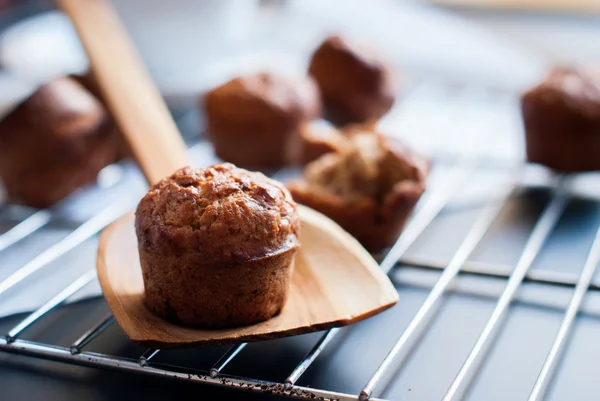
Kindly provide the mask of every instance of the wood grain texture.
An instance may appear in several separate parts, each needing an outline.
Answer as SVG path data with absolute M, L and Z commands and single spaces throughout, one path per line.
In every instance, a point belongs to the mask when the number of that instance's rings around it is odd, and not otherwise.
M 135 343 L 149 347 L 166 348 L 234 343 L 270 339 L 316 331 L 357 322 L 393 306 L 398 301 L 398 295 L 392 284 L 373 259 L 358 242 L 333 222 L 319 213 L 301 206 L 299 210 L 302 223 L 301 248 L 295 260 L 295 267 L 288 299 L 280 315 L 259 324 L 232 329 L 214 330 L 203 330 L 185 327 L 168 322 L 153 314 L 144 304 L 144 289 L 134 230 L 132 214 L 125 216 L 105 230 L 101 236 L 97 264 L 98 274 L 105 297 L 117 321 L 129 338 Z
M 524 11 L 533 11 L 588 14 L 589 13 L 600 13 L 600 2 L 597 0 L 426 0 L 439 5 L 458 7 L 505 10 Z
M 107 105 L 131 149 L 133 154 L 150 184 L 170 175 L 180 167 L 190 165 L 183 140 L 159 92 L 153 83 L 119 19 L 107 0 L 58 0 L 59 5 L 72 21 L 90 61 L 91 67 Z

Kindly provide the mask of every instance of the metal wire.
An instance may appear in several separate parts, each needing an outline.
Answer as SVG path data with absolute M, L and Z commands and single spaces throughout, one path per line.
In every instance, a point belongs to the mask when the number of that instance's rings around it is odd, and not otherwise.
M 219 359 L 213 366 L 210 370 L 210 376 L 213 378 L 217 378 L 223 369 L 246 347 L 247 343 L 244 343 L 230 347 L 228 351 L 223 355 Z
M 70 350 L 73 355 L 80 352 L 82 348 L 89 344 L 91 342 L 109 327 L 113 324 L 115 320 L 113 315 L 109 314 L 106 318 L 100 321 L 81 336 L 71 345 Z
M 486 324 L 481 334 L 442 400 L 448 401 L 462 397 L 471 376 L 480 361 L 485 349 L 484 348 L 494 337 L 507 310 L 515 294 L 544 243 L 551 233 L 563 212 L 570 197 L 564 187 L 564 176 L 559 179 L 558 187 L 551 201 L 535 226 L 530 236 L 514 271 L 510 277 L 504 291 L 500 297 L 496 306 L 490 318 Z
M 529 401 L 533 401 L 542 400 L 555 370 L 559 358 L 563 351 L 570 332 L 571 332 L 575 318 L 580 309 L 582 302 L 596 271 L 597 266 L 600 261 L 600 227 L 597 232 L 586 261 L 579 280 L 575 289 L 564 318 L 551 349 L 546 359 L 529 397 Z
M 514 190 L 512 184 L 500 201 L 492 203 L 483 209 L 462 243 L 430 292 L 418 312 L 364 387 L 360 394 L 360 400 L 368 400 L 385 373 L 406 345 L 411 337 L 418 336 L 427 325 L 429 320 L 425 320 L 434 315 L 439 300 L 458 273 L 463 265 L 478 245 L 502 209 Z
M 140 366 L 145 367 L 143 366 L 148 366 L 152 358 L 153 359 L 160 351 L 160 349 L 158 349 L 148 348 L 139 358 L 139 362 Z
M 92 237 L 126 211 L 121 202 L 117 202 L 101 211 L 101 212 L 81 225 L 66 237 L 40 254 L 32 260 L 5 279 L 0 284 L 0 295 L 8 290 L 48 264 L 72 250 L 85 241 Z
M 28 316 L 8 332 L 6 339 L 8 343 L 15 341 L 20 334 L 39 319 L 63 302 L 68 298 L 73 295 L 90 282 L 96 277 L 96 269 L 89 271 L 72 283 L 50 300 Z
M 41 210 L 36 212 L 0 236 L 0 252 L 43 227 L 51 220 L 51 213 L 46 210 Z

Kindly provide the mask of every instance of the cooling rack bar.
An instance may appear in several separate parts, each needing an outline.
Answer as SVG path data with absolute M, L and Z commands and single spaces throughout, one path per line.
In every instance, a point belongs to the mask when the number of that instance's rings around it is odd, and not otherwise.
M 106 318 L 101 321 L 87 331 L 71 345 L 70 350 L 72 354 L 79 353 L 83 347 L 87 345 L 97 337 L 115 322 L 114 316 L 110 313 Z
M 298 399 L 305 399 L 317 401 L 359 401 L 356 395 L 298 386 L 286 391 L 284 383 L 257 380 L 224 375 L 213 379 L 207 372 L 188 369 L 181 371 L 174 370 L 171 366 L 159 364 L 142 367 L 135 360 L 89 352 L 84 352 L 73 354 L 67 348 L 43 344 L 17 339 L 9 344 L 6 339 L 0 338 L 0 351 L 16 353 L 56 361 L 91 367 L 99 367 L 112 370 L 124 371 L 157 377 L 168 378 L 183 381 L 202 383 L 268 394 L 280 395 Z M 377 398 L 372 401 L 385 401 Z
M 533 270 L 528 271 L 523 281 L 526 282 L 567 287 L 575 287 L 579 280 L 579 275 L 575 274 L 545 270 Z M 513 271 L 513 267 L 505 265 L 501 265 L 482 262 L 466 262 L 458 274 L 465 275 L 470 275 L 500 279 L 508 279 Z M 396 268 L 402 268 L 402 266 L 407 266 L 425 270 L 433 270 L 437 271 L 446 269 L 447 262 L 417 259 L 404 259 L 396 265 Z M 590 282 L 588 290 L 600 291 L 600 282 Z
M 0 283 L 0 295 L 9 289 L 58 258 L 70 251 L 88 239 L 95 235 L 101 230 L 121 215 L 127 210 L 121 202 L 117 202 L 101 211 L 101 212 L 82 224 L 63 239 L 47 249 L 15 272 Z
M 62 303 L 68 298 L 76 293 L 95 278 L 96 278 L 96 271 L 94 269 L 89 271 L 77 279 L 50 300 L 28 316 L 8 332 L 7 337 L 6 335 L 7 342 L 13 342 L 26 328 L 35 323 L 40 318 Z
M 43 227 L 50 221 L 52 216 L 50 212 L 46 210 L 39 210 L 13 227 L 11 229 L 0 235 L 0 252 Z
M 210 376 L 213 378 L 217 378 L 222 370 L 246 347 L 247 343 L 241 343 L 243 344 L 235 345 L 229 348 L 227 352 L 223 354 L 215 364 L 211 367 L 210 372 Z
M 558 177 L 557 188 L 550 202 L 537 222 L 523 250 L 520 258 L 491 316 L 476 343 L 444 396 L 442 401 L 448 401 L 461 398 L 473 375 L 476 367 L 485 353 L 485 348 L 495 336 L 501 324 L 502 319 L 506 314 L 507 309 L 530 267 L 561 216 L 569 200 L 569 196 L 565 188 L 565 177 Z
M 582 302 L 596 271 L 597 266 L 600 261 L 600 229 L 599 227 L 583 268 L 578 282 L 554 342 L 530 394 L 529 401 L 538 401 L 543 399 L 550 381 L 553 376 L 556 366 L 558 360 L 562 354 L 565 345 L 573 326 L 574 320 L 581 307 Z
M 153 359 L 160 351 L 160 349 L 158 349 L 148 348 L 139 358 L 139 365 L 142 366 L 148 366 L 152 358 Z
M 394 361 L 406 347 L 411 348 L 408 342 L 411 338 L 418 338 L 428 325 L 431 318 L 437 310 L 438 302 L 448 287 L 459 272 L 462 266 L 476 248 L 495 220 L 515 190 L 512 184 L 505 192 L 500 201 L 494 202 L 483 209 L 439 279 L 414 317 L 360 393 L 360 400 L 368 400 L 379 383 Z
M 423 205 L 417 212 L 408 224 L 392 248 L 388 253 L 380 265 L 381 268 L 386 274 L 389 273 L 396 263 L 408 249 L 424 231 L 450 200 L 457 190 L 475 171 L 476 166 L 466 165 L 459 161 L 447 174 L 447 178 L 444 185 L 430 196 L 425 199 Z M 331 341 L 339 332 L 341 328 L 334 328 L 325 332 L 303 359 L 290 374 L 286 382 L 287 387 L 291 388 L 294 384 L 311 365 L 317 358 Z
M 318 340 L 311 351 L 307 355 L 303 360 L 292 372 L 284 382 L 286 389 L 291 389 L 296 382 L 314 361 L 336 335 L 338 330 L 334 331 L 330 330 Z

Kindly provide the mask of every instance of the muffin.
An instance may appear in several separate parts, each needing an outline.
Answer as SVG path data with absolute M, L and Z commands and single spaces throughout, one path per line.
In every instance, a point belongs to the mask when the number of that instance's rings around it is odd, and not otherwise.
M 138 205 L 135 224 L 144 283 L 146 304 L 155 314 L 174 322 L 207 328 L 221 328 L 252 324 L 266 320 L 278 314 L 285 303 L 294 264 L 294 256 L 299 246 L 300 223 L 294 201 L 283 185 L 259 173 L 249 172 L 226 163 L 199 169 L 184 168 L 154 185 Z
M 260 73 L 236 78 L 209 92 L 204 99 L 204 107 L 207 120 L 207 131 L 215 147 L 216 154 L 223 160 L 244 166 L 263 167 L 277 167 L 285 164 L 290 157 L 300 127 L 303 123 L 320 115 L 321 105 L 317 87 L 311 79 L 307 77 L 294 79 L 267 73 Z
M 521 101 L 525 133 L 527 158 L 529 162 L 542 164 L 554 169 L 569 172 L 600 170 L 600 95 L 600 73 L 588 71 L 564 68 L 557 68 L 550 72 L 545 80 L 524 94 Z
M 349 135 L 346 145 L 343 150 L 325 155 L 307 165 L 301 178 L 290 183 L 288 187 L 294 199 L 328 216 L 357 239 L 367 250 L 375 252 L 393 245 L 400 233 L 413 208 L 424 191 L 426 178 L 428 171 L 428 162 L 409 149 L 397 140 L 385 136 L 368 128 L 354 127 Z
M 299 145 L 295 147 L 296 153 L 292 159 L 292 164 L 299 164 L 304 165 L 316 159 L 325 154 L 337 151 L 343 147 L 345 140 L 344 135 L 337 129 L 324 120 L 314 120 L 304 124 L 300 129 Z
M 389 111 L 393 104 L 398 91 L 397 78 L 390 64 L 378 53 L 373 49 L 361 43 L 357 43 L 338 36 L 333 36 L 326 39 L 314 53 L 310 62 L 309 73 L 316 81 L 321 93 L 326 117 L 337 125 L 353 124 L 376 121 Z
M 132 158 L 133 153 L 121 134 L 119 134 L 119 129 L 108 109 L 107 103 L 105 98 L 96 79 L 89 70 L 86 74 L 80 75 L 70 75 L 69 77 L 75 80 L 86 89 L 100 102 L 107 112 L 106 128 L 114 131 L 118 148 L 117 160 Z
M 38 207 L 50 206 L 80 187 L 93 182 L 102 168 L 115 161 L 117 154 L 117 144 L 116 133 L 105 110 L 98 100 L 77 82 L 70 78 L 58 78 L 42 86 L 34 93 L 11 112 L 0 123 L 0 177 L 12 202 Z

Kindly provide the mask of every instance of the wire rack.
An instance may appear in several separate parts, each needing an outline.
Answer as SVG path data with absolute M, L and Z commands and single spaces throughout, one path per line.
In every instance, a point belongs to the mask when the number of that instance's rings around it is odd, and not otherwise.
M 572 272 L 546 270 L 535 267 L 543 251 L 551 245 L 560 220 L 568 208 L 581 209 L 574 178 L 544 172 L 537 181 L 528 179 L 529 172 L 537 170 L 514 159 L 497 157 L 501 141 L 521 136 L 515 95 L 495 89 L 427 81 L 415 81 L 410 93 L 381 125 L 412 133 L 411 139 L 419 146 L 428 147 L 434 161 L 429 188 L 408 225 L 394 246 L 381 259 L 381 268 L 388 273 L 399 289 L 401 300 L 394 309 L 403 308 L 403 296 L 412 288 L 427 288 L 410 318 L 392 330 L 382 327 L 392 338 L 359 392 L 352 393 L 299 384 L 304 375 L 317 363 L 335 353 L 340 343 L 346 341 L 341 328 L 335 328 L 318 334 L 305 356 L 279 382 L 227 374 L 227 367 L 244 353 L 246 343 L 232 346 L 215 359 L 208 370 L 168 363 L 171 350 L 147 349 L 135 357 L 91 351 L 90 346 L 116 324 L 112 315 L 102 317 L 68 346 L 23 338 L 45 317 L 65 307 L 67 303 L 97 280 L 93 264 L 68 285 L 51 289 L 55 294 L 32 312 L 20 316 L 19 321 L 0 336 L 0 351 L 73 364 L 241 389 L 302 399 L 340 400 L 395 399 L 401 397 L 390 389 L 432 326 L 443 317 L 445 300 L 453 293 L 468 293 L 493 299 L 493 307 L 487 312 L 468 349 L 444 386 L 443 400 L 463 399 L 480 375 L 515 300 L 523 301 L 521 291 L 527 283 L 538 285 L 542 291 L 529 296 L 529 302 L 548 306 L 548 288 L 565 287 L 569 289 L 569 301 L 556 306 L 561 312 L 561 320 L 534 381 L 529 384 L 529 400 L 542 400 L 560 362 L 580 311 L 594 316 L 594 308 L 584 303 L 584 296 L 600 288 L 593 278 L 600 256 L 598 233 L 586 240 L 583 262 L 574 261 Z M 16 289 L 21 295 L 33 290 L 28 283 L 56 260 L 75 250 L 135 204 L 121 197 L 82 220 L 68 220 L 70 233 L 13 270 L 0 281 L 0 305 L 5 294 Z M 519 202 L 532 191 L 541 191 L 545 194 L 537 204 L 542 212 L 527 210 L 528 222 L 526 235 L 512 235 L 521 245 L 514 261 L 497 263 L 476 261 L 484 244 L 494 243 L 498 224 L 512 203 Z M 59 208 L 25 212 L 16 206 L 4 205 L 2 217 L 9 228 L 0 235 L 0 271 L 4 253 L 57 220 L 64 221 L 66 212 Z M 453 214 L 467 211 L 470 216 L 453 229 L 452 240 L 444 241 L 435 238 L 440 222 Z M 431 246 L 452 248 L 436 259 L 410 250 Z M 210 146 L 201 138 L 187 135 L 193 151 L 210 152 Z M 74 195 L 75 198 L 101 194 L 111 197 L 109 190 L 95 187 Z M 483 285 L 466 286 L 461 280 L 475 279 L 495 283 L 495 289 L 489 290 Z M 451 322 L 459 330 L 474 326 L 466 319 Z M 581 366 L 577 374 L 594 376 L 594 372 Z M 182 127 L 188 126 L 189 113 L 178 119 Z M 509 226 L 522 223 L 522 219 L 509 220 Z M 290 172 L 274 172 L 274 177 L 283 177 Z M 355 354 L 368 354 L 368 346 Z M 503 249 L 504 243 L 496 243 L 497 249 Z M 478 297 L 468 301 L 477 304 Z

